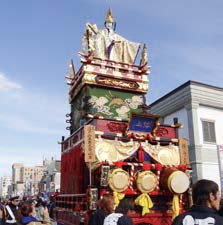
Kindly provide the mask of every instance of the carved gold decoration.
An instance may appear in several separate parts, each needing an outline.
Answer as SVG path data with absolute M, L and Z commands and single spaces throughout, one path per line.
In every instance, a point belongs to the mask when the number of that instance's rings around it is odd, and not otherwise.
M 85 73 L 84 77 L 83 78 L 83 82 L 93 83 L 97 82 L 94 80 L 96 79 L 96 75 L 89 73 Z
M 141 142 L 144 151 L 149 154 L 152 158 L 163 165 L 169 166 L 170 165 L 178 166 L 180 163 L 180 157 L 179 150 L 178 146 L 173 145 L 165 146 L 156 145 L 152 145 L 147 142 L 143 142 L 142 144 Z
M 141 65 L 144 66 L 148 63 L 147 49 L 146 44 L 144 44 L 141 56 Z
M 143 83 L 137 82 L 137 83 L 139 86 L 139 88 L 137 89 L 141 90 L 145 92 L 147 92 L 149 87 L 148 83 Z
M 139 144 L 140 143 L 131 141 L 127 142 L 124 142 L 116 140 L 108 140 L 102 138 L 96 139 L 96 156 L 99 162 L 107 161 L 110 165 L 111 163 L 116 161 L 123 160 L 129 157 L 136 152 L 139 146 Z
M 99 77 L 97 77 L 97 82 L 105 85 L 114 86 L 123 87 L 133 89 L 137 89 L 138 87 L 137 83 L 133 82 L 126 81 L 114 79 Z
M 107 124 L 107 126 L 109 130 L 109 131 L 114 132 L 120 132 L 124 134 L 125 133 L 128 126 L 128 125 L 124 123 L 110 122 Z
M 110 8 L 109 7 L 108 11 L 105 21 L 105 22 L 110 23 L 114 23 L 114 20 L 112 16 L 112 12 Z
M 96 24 L 92 25 L 90 23 L 86 23 L 86 32 L 84 34 L 82 41 L 82 53 L 86 54 L 86 41 L 88 44 L 88 54 L 91 55 L 92 55 L 92 54 L 95 50 L 94 40 L 93 35 L 97 33 L 98 31 Z
M 69 66 L 69 75 L 67 76 L 64 77 L 68 79 L 73 79 L 75 75 L 75 71 L 74 66 L 72 58 Z
M 85 54 L 86 54 L 86 45 L 87 35 L 85 32 L 82 39 L 82 53 Z

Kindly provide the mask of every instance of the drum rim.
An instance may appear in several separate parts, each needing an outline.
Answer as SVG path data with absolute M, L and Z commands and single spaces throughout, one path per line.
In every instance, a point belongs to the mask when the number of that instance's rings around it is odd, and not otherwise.
M 172 193 L 181 194 L 185 192 L 186 192 L 189 187 L 190 183 L 189 178 L 183 171 L 177 170 L 179 171 L 174 171 L 168 178 L 167 182 L 168 186 L 168 188 Z M 173 190 L 171 183 L 172 180 L 176 174 L 183 174 L 185 178 L 186 176 L 188 179 L 188 187 L 184 190 L 186 191 L 177 192 L 179 191 Z

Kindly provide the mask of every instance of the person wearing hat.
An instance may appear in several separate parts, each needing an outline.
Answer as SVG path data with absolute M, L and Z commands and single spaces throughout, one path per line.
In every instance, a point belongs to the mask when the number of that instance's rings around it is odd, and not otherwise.
M 19 200 L 19 196 L 14 196 L 9 199 L 9 204 L 7 204 L 5 208 L 6 212 L 5 219 L 5 224 L 8 225 L 17 225 L 16 217 L 17 215 Z
M 140 44 L 138 43 L 131 42 L 122 37 L 115 32 L 116 24 L 116 23 L 112 15 L 112 13 L 111 9 L 109 9 L 105 20 L 105 29 L 97 31 L 96 32 L 95 47 L 94 56 L 99 58 L 112 60 L 125 63 L 134 64 L 134 62 L 138 53 L 139 47 L 140 49 Z

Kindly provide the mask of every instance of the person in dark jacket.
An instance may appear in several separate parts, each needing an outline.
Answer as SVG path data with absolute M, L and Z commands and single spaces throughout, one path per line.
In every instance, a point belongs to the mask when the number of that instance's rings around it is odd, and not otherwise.
M 6 213 L 5 209 L 4 202 L 3 204 L 0 197 L 0 225 L 4 225 L 5 221 L 5 211 Z
M 220 194 L 218 185 L 214 181 L 203 179 L 195 183 L 192 188 L 192 193 L 193 205 L 189 210 L 189 211 L 182 214 L 176 217 L 173 222 L 172 225 L 223 225 L 223 219 L 220 215 L 219 217 L 218 211 L 220 206 Z
M 104 221 L 104 225 L 133 225 L 132 219 L 129 217 L 131 212 L 133 209 L 133 204 L 130 199 L 129 199 L 126 198 L 121 200 L 118 206 L 115 210 L 115 213 L 113 213 L 107 216 Z
M 50 218 L 54 218 L 54 208 L 56 207 L 55 200 L 55 196 L 50 196 L 49 200 L 50 198 L 50 201 L 48 205 L 47 205 L 49 213 Z
M 219 215 L 223 217 L 223 199 L 221 199 L 220 204 Z
M 114 211 L 114 200 L 113 195 L 107 194 L 105 194 L 102 199 L 101 198 L 98 202 L 98 205 L 99 209 L 94 212 L 91 216 L 89 220 L 88 225 L 103 225 L 105 217 Z
M 8 225 L 17 225 L 18 208 L 18 205 L 20 201 L 19 200 L 19 196 L 14 196 L 9 199 L 9 203 L 5 206 L 5 224 Z

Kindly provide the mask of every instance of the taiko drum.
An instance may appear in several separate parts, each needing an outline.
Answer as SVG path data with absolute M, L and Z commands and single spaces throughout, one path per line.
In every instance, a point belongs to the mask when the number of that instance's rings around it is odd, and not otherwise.
M 125 191 L 128 187 L 130 183 L 130 178 L 128 173 L 122 169 L 121 168 L 117 168 L 110 172 L 110 173 L 108 177 L 108 182 L 109 186 L 112 190 L 117 192 L 121 192 Z
M 189 177 L 183 172 L 174 167 L 167 167 L 162 170 L 160 177 L 160 187 L 173 193 L 178 194 L 184 193 L 189 187 L 190 183 Z
M 156 175 L 153 172 L 149 171 L 139 171 L 141 172 L 137 172 L 136 176 L 136 180 L 137 188 L 143 193 L 149 193 L 153 191 L 157 186 L 157 179 Z

